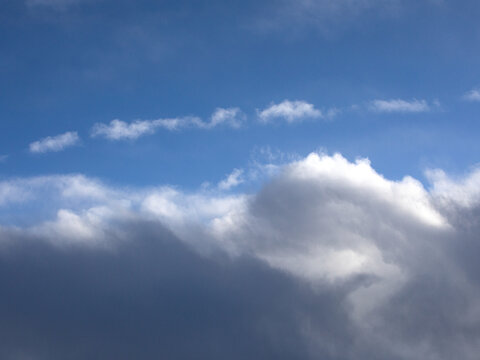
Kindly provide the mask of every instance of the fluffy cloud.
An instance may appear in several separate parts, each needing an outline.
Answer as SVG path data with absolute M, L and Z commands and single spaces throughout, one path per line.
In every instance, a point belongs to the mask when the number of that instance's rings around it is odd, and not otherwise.
M 261 122 L 266 123 L 270 122 L 276 119 L 285 119 L 289 123 L 299 122 L 309 118 L 313 119 L 318 118 L 322 118 L 323 116 L 322 112 L 314 107 L 314 105 L 304 101 L 294 101 L 286 100 L 278 104 L 272 104 L 268 107 L 262 110 L 257 110 L 258 116 Z
M 68 147 L 74 146 L 78 143 L 80 139 L 77 132 L 68 132 L 55 136 L 50 136 L 34 142 L 29 145 L 30 152 L 35 153 L 56 152 L 61 151 Z
M 474 102 L 479 102 L 480 100 L 480 90 L 476 89 L 474 89 L 463 95 L 464 100 Z
M 243 119 L 243 115 L 239 108 L 217 108 L 211 117 L 210 121 L 206 122 L 197 117 L 188 117 L 172 118 L 152 120 L 137 120 L 129 123 L 116 119 L 112 120 L 109 124 L 98 123 L 93 126 L 91 133 L 91 137 L 104 137 L 111 140 L 132 139 L 136 139 L 144 135 L 151 134 L 161 128 L 171 131 L 175 131 L 188 128 L 211 129 L 221 125 L 225 125 L 234 128 L 239 128 Z
M 478 244 L 480 203 L 479 169 L 457 181 L 439 170 L 429 171 L 430 188 L 408 176 L 394 182 L 377 173 L 366 158 L 350 162 L 340 155 L 329 156 L 315 153 L 280 167 L 255 195 L 230 195 L 210 189 L 189 193 L 170 187 L 139 189 L 110 188 L 97 180 L 78 175 L 8 180 L 0 184 L 0 212 L 20 207 L 24 218 L 37 211 L 33 204 L 48 201 L 53 212 L 35 222 L 0 225 L 0 286 L 7 295 L 0 300 L 1 325 L 0 354 L 3 358 L 85 359 L 95 356 L 122 358 L 168 357 L 181 359 L 196 356 L 214 359 L 226 358 L 381 359 L 477 359 L 480 328 Z
M 391 100 L 374 100 L 370 103 L 369 108 L 371 111 L 378 112 L 391 113 L 395 112 L 412 113 L 426 112 L 430 111 L 430 107 L 428 103 L 424 100 L 416 100 L 408 101 L 400 99 L 393 99 Z

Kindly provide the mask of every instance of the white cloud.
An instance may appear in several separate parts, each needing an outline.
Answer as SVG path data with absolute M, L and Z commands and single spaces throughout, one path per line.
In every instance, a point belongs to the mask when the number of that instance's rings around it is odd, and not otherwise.
M 400 99 L 392 99 L 390 100 L 374 100 L 370 103 L 369 108 L 371 111 L 383 113 L 391 113 L 395 112 L 408 113 L 413 113 L 426 112 L 430 111 L 430 107 L 425 100 L 415 100 L 408 101 Z
M 436 200 L 444 204 L 456 204 L 457 206 L 470 207 L 480 203 L 480 169 L 476 167 L 469 176 L 464 178 L 455 180 L 450 177 L 443 171 L 439 169 L 435 169 L 426 171 L 426 175 L 432 184 L 431 192 L 435 195 Z
M 172 118 L 153 120 L 137 120 L 129 123 L 116 119 L 112 120 L 109 124 L 98 123 L 94 125 L 91 132 L 91 136 L 94 137 L 101 136 L 111 140 L 131 139 L 135 139 L 148 134 L 152 134 L 159 128 L 163 128 L 170 131 L 174 131 L 189 126 L 198 126 L 203 123 L 199 118 L 193 117 L 186 117 L 182 118 Z
M 257 110 L 258 116 L 261 122 L 266 123 L 270 122 L 276 119 L 285 119 L 289 123 L 299 122 L 309 118 L 313 119 L 318 118 L 322 118 L 323 116 L 322 112 L 314 107 L 314 105 L 304 101 L 295 101 L 285 100 L 278 104 L 273 104 L 262 110 Z
M 395 112 L 412 113 L 426 112 L 430 111 L 430 107 L 425 100 L 415 100 L 408 101 L 400 99 L 393 99 L 389 100 L 374 100 L 370 103 L 369 108 L 371 111 L 383 113 L 391 113 Z
M 465 94 L 464 93 L 463 99 L 467 101 L 476 102 L 480 102 L 480 90 L 478 89 L 473 89 L 471 90 Z
M 102 136 L 112 140 L 129 139 L 135 139 L 143 135 L 153 133 L 156 127 L 153 121 L 142 121 L 138 120 L 131 123 L 127 123 L 117 119 L 113 119 L 108 125 L 102 123 L 98 123 L 93 126 L 91 133 L 92 137 Z
M 133 140 L 145 135 L 152 134 L 161 128 L 171 131 L 177 131 L 186 128 L 211 129 L 221 125 L 226 125 L 233 128 L 240 127 L 243 115 L 238 108 L 227 108 L 229 109 L 217 108 L 209 122 L 204 122 L 201 118 L 191 116 L 187 117 L 171 118 L 152 120 L 137 120 L 129 123 L 116 119 L 112 120 L 109 124 L 97 123 L 92 127 L 91 134 L 92 137 L 104 137 L 111 140 L 116 140 L 129 139 Z
M 244 182 L 243 175 L 244 171 L 240 169 L 234 169 L 231 174 L 228 175 L 225 179 L 220 182 L 219 181 L 218 188 L 221 190 L 230 190 L 230 189 L 239 185 Z
M 10 156 L 6 155 L 0 155 L 0 163 L 5 162 L 8 158 Z
M 217 108 L 213 114 L 212 114 L 210 122 L 206 124 L 206 127 L 211 128 L 217 126 L 221 124 L 226 124 L 233 128 L 239 128 L 244 120 L 244 115 L 239 108 Z
M 74 146 L 78 143 L 80 139 L 77 132 L 66 132 L 66 133 L 55 136 L 50 137 L 50 136 L 34 142 L 29 145 L 30 152 L 35 153 L 56 152 L 61 151 L 68 147 Z

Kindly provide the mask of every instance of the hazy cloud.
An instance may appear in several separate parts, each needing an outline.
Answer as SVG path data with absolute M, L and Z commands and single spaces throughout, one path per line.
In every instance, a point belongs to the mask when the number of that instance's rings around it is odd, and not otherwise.
M 255 23 L 255 28 L 261 31 L 275 31 L 288 29 L 291 32 L 296 32 L 311 28 L 316 29 L 326 36 L 330 36 L 334 33 L 341 31 L 367 18 L 371 21 L 372 18 L 397 16 L 401 14 L 405 6 L 408 6 L 406 0 L 390 0 L 386 1 L 382 0 L 277 0 L 271 2 L 271 6 L 267 8 L 268 16 L 258 17 Z
M 239 108 L 217 108 L 213 114 L 212 113 L 210 124 L 209 122 L 208 127 L 214 127 L 220 124 L 225 123 L 229 125 L 234 128 L 240 127 L 244 119 L 244 115 Z
M 56 152 L 61 151 L 68 147 L 74 146 L 78 143 L 80 139 L 77 132 L 68 132 L 55 136 L 50 136 L 34 142 L 29 145 L 30 152 L 35 153 Z
M 400 99 L 393 99 L 389 100 L 374 100 L 370 103 L 369 108 L 371 111 L 383 113 L 389 113 L 398 112 L 403 113 L 413 113 L 426 112 L 430 111 L 430 107 L 428 103 L 424 100 L 415 100 L 408 101 Z
M 476 89 L 473 89 L 471 90 L 465 94 L 464 93 L 463 99 L 467 101 L 476 102 L 480 102 L 480 90 Z

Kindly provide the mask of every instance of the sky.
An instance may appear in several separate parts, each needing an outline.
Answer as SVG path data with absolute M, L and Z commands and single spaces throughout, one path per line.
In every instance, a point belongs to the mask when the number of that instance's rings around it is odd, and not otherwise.
M 476 359 L 480 345 L 480 270 L 476 262 L 480 253 L 480 144 L 478 140 L 480 105 L 480 3 L 473 0 L 188 0 L 0 0 L 0 288 L 0 358 L 9 360 L 78 359 L 246 359 Z

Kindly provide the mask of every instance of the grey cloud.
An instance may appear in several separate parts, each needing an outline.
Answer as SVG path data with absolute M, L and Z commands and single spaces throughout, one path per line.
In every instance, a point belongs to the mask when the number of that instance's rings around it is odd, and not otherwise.
M 44 186 L 58 211 L 56 217 L 29 227 L 0 226 L 0 285 L 5 295 L 0 298 L 0 357 L 7 359 L 31 358 L 35 359 L 156 358 L 219 358 L 358 359 L 476 359 L 479 350 L 480 312 L 480 268 L 478 264 L 480 223 L 479 170 L 457 181 L 438 171 L 429 172 L 432 186 L 428 189 L 411 177 L 392 182 L 376 172 L 366 158 L 351 162 L 339 155 L 313 154 L 280 167 L 256 194 L 228 196 L 223 193 L 208 192 L 186 193 L 167 187 L 131 190 L 113 189 L 83 176 L 55 177 L 9 182 L 20 194 L 25 187 L 38 194 Z M 0 206 L 8 210 L 12 201 L 8 196 Z M 22 201 L 43 201 L 31 194 Z
M 11 235 L 8 246 L 0 251 L 0 285 L 4 294 L 0 300 L 0 345 L 0 356 L 4 359 L 109 359 L 150 359 L 154 358 L 187 359 L 195 358 L 224 359 L 262 358 L 267 359 L 318 358 L 333 359 L 350 337 L 346 310 L 342 301 L 345 292 L 356 283 L 315 291 L 285 274 L 271 269 L 257 260 L 245 257 L 232 260 L 220 253 L 205 258 L 190 250 L 163 227 L 157 224 L 136 222 L 122 225 L 121 231 L 128 234 L 129 242 L 120 242 L 114 250 L 93 250 L 82 247 L 59 248 L 31 237 Z M 316 348 L 305 335 L 306 326 L 320 331 L 325 347 Z

